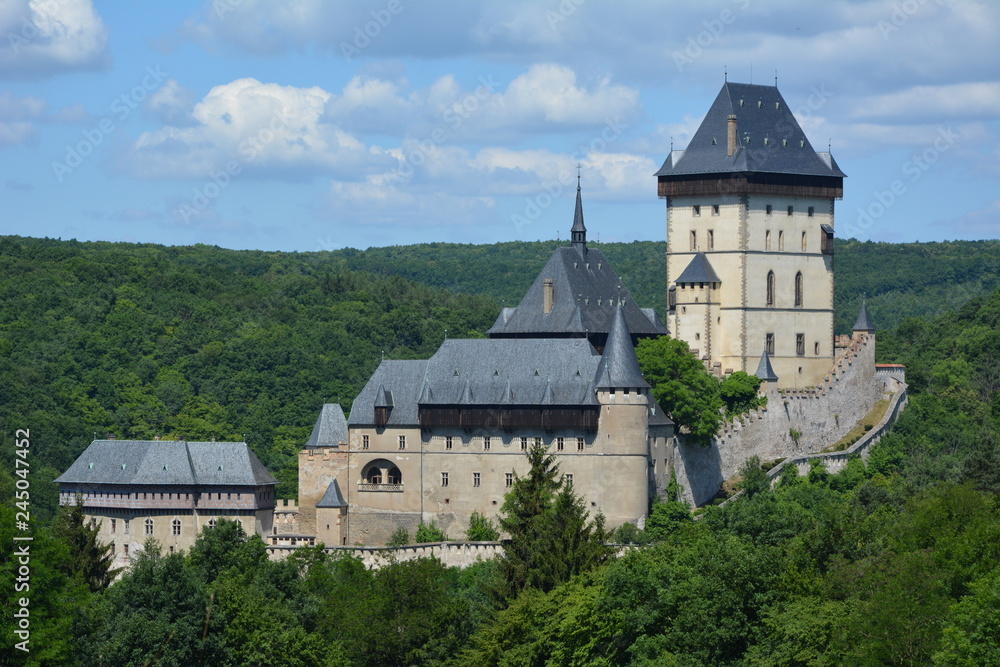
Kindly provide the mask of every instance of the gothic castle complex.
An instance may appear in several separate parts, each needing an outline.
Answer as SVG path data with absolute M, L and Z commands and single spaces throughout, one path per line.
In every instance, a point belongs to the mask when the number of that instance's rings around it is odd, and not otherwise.
M 842 196 L 844 174 L 829 153 L 815 152 L 776 87 L 726 82 L 686 150 L 671 150 L 657 176 L 659 196 L 666 200 L 668 304 L 666 327 L 652 310 L 636 304 L 603 253 L 588 246 L 579 184 L 569 246 L 557 248 L 517 308 L 504 308 L 485 339 L 446 340 L 429 360 L 383 360 L 353 403 L 349 418 L 336 403 L 324 406 L 299 458 L 299 502 L 273 503 L 273 480 L 242 443 L 214 443 L 242 461 L 238 472 L 226 461 L 196 463 L 204 444 L 187 443 L 190 475 L 174 478 L 183 456 L 168 462 L 154 450 L 168 444 L 96 441 L 59 481 L 67 503 L 80 491 L 90 514 L 110 522 L 107 535 L 116 536 L 116 521 L 142 521 L 155 536 L 180 522 L 183 539 L 163 542 L 188 547 L 199 527 L 216 515 L 242 516 L 273 544 L 382 545 L 396 529 L 433 521 L 452 539 L 462 539 L 473 511 L 495 517 L 516 474 L 526 473 L 525 449 L 539 441 L 556 454 L 561 471 L 593 512 L 602 511 L 610 527 L 643 521 L 651 498 L 663 492 L 673 472 L 693 503 L 706 502 L 750 455 L 779 458 L 816 452 L 843 436 L 890 389 L 904 387 L 901 376 L 881 377 L 874 366 L 874 331 L 863 308 L 853 339 L 835 340 L 833 329 L 834 201 Z M 739 369 L 762 377 L 770 406 L 727 425 L 709 448 L 690 445 L 652 397 L 633 350 L 640 338 L 668 335 L 668 327 L 720 378 Z M 127 503 L 97 498 L 108 483 L 132 499 Z M 125 451 L 140 444 L 146 449 L 126 475 Z M 156 527 L 161 513 L 171 523 Z

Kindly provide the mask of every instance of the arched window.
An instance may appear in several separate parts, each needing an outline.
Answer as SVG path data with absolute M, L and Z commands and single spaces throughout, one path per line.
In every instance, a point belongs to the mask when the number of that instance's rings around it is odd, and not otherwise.
M 766 307 L 772 307 L 775 305 L 775 277 L 773 271 L 769 271 L 767 275 L 766 294 Z
M 402 477 L 401 472 L 398 467 L 393 466 L 388 472 L 387 475 L 387 484 L 398 484 L 402 483 Z
M 806 232 L 802 232 L 801 239 L 801 249 L 803 252 L 807 251 L 807 234 Z
M 365 477 L 366 482 L 372 484 L 382 484 L 382 472 L 380 468 L 373 466 L 367 473 Z
M 151 518 L 147 518 L 144 523 L 145 527 L 145 533 L 144 531 L 145 536 L 153 536 L 153 521 Z
M 770 250 L 771 248 L 771 234 L 770 230 L 766 230 L 765 233 L 765 250 Z
M 181 521 L 178 519 L 173 519 L 172 524 L 172 536 L 180 536 L 181 532 Z
M 801 272 L 798 272 L 795 277 L 794 292 L 794 303 L 795 307 L 802 307 L 803 303 L 803 278 Z

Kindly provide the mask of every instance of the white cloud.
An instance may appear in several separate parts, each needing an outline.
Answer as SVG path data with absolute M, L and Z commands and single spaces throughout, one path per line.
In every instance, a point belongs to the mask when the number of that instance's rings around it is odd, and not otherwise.
M 0 5 L 0 34 L 5 36 L 0 46 L 0 78 L 17 79 L 37 79 L 71 71 L 104 69 L 110 64 L 110 55 L 107 48 L 108 30 L 89 0 L 10 0 Z
M 182 85 L 175 79 L 171 77 L 156 89 L 144 102 L 144 110 L 152 119 L 165 125 L 180 126 L 192 125 L 195 121 L 192 115 L 195 95 L 192 90 Z
M 1000 200 L 994 200 L 983 207 L 967 212 L 956 219 L 939 221 L 932 224 L 936 226 L 950 228 L 955 238 L 968 239 L 995 239 L 1000 237 Z
M 882 95 L 876 95 L 860 100 L 854 111 L 855 118 L 887 118 L 895 122 L 910 118 L 979 118 L 994 119 L 1000 106 L 1000 82 L 974 82 L 932 86 L 916 86 Z
M 19 97 L 8 91 L 2 91 L 0 95 L 0 146 L 13 146 L 35 142 L 38 137 L 38 131 L 35 122 L 41 119 L 47 107 L 45 100 L 34 96 Z

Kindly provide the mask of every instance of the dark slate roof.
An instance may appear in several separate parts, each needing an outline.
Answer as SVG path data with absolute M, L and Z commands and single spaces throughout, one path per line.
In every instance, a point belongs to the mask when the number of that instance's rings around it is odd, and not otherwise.
M 277 483 L 245 442 L 134 441 L 130 440 L 94 440 L 63 475 L 54 480 L 61 483 L 169 485 L 268 485 Z
M 595 405 L 594 377 L 601 358 L 586 338 L 537 338 L 521 339 L 500 338 L 496 339 L 447 340 L 430 359 L 423 361 L 383 361 L 354 402 L 348 424 L 353 425 L 373 425 L 376 394 L 380 386 L 393 393 L 394 405 L 388 416 L 387 426 L 411 426 L 418 423 L 418 405 Z
M 655 317 L 651 317 L 637 305 L 601 251 L 589 248 L 582 253 L 571 247 L 558 247 L 516 309 L 505 309 L 487 333 L 492 337 L 502 337 L 515 335 L 602 334 L 609 332 L 616 304 L 621 300 L 629 328 L 633 335 L 665 335 L 668 331 Z M 545 279 L 553 279 L 554 300 L 551 312 L 543 313 L 543 283 Z
M 623 308 L 619 307 L 615 311 L 614 319 L 595 378 L 595 387 L 599 389 L 616 388 L 646 388 L 650 386 L 643 378 L 632 343 L 631 336 L 623 314 Z
M 853 331 L 861 331 L 873 333 L 875 332 L 875 328 L 871 321 L 868 311 L 864 302 L 863 302 L 857 319 L 855 325 L 854 323 Z
M 763 381 L 776 382 L 778 379 L 770 362 L 769 356 L 765 348 L 762 355 L 755 375 Z
M 675 281 L 676 284 L 685 283 L 721 283 L 721 279 L 717 275 L 704 252 L 697 252 L 694 256 L 689 264 Z
M 648 424 L 651 426 L 663 426 L 674 425 L 674 423 L 666 414 L 658 403 L 658 402 L 653 401 L 650 406 L 649 411 L 649 419 Z
M 347 506 L 340 491 L 336 480 L 332 480 L 321 499 L 316 505 L 317 508 L 337 508 Z
M 340 404 L 324 404 L 309 438 L 305 444 L 306 448 L 319 447 L 331 447 L 348 441 L 348 428 L 346 419 Z
M 726 82 L 685 150 L 673 150 L 656 175 L 664 177 L 715 173 L 752 172 L 838 177 L 845 176 L 829 153 L 818 154 L 812 147 L 777 87 Z M 729 115 L 736 115 L 738 147 L 733 156 L 727 156 L 727 119 Z

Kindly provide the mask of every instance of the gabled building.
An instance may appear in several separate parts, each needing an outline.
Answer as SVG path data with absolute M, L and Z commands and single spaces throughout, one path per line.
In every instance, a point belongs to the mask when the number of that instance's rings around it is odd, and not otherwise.
M 726 82 L 685 150 L 672 150 L 657 173 L 659 196 L 667 202 L 668 325 L 674 336 L 685 341 L 720 376 L 737 369 L 752 373 L 766 351 L 781 388 L 816 386 L 829 371 L 834 360 L 833 301 L 834 203 L 843 196 L 843 174 L 830 152 L 815 152 L 777 87 Z
M 100 541 L 111 544 L 118 564 L 123 564 L 152 536 L 169 552 L 189 549 L 202 529 L 214 527 L 218 519 L 225 518 L 239 522 L 247 533 L 264 536 L 271 533 L 276 481 L 245 442 L 140 441 L 107 439 L 93 441 L 67 471 L 57 478 L 61 506 L 82 503 L 86 517 L 96 519 L 100 525 Z
M 667 333 L 653 313 L 636 305 L 601 252 L 587 248 L 579 187 L 570 247 L 558 248 L 519 306 L 502 312 L 487 339 L 447 340 L 429 360 L 383 360 L 353 403 L 344 440 L 318 447 L 308 444 L 300 455 L 300 509 L 302 533 L 313 531 L 325 544 L 384 544 L 399 526 L 413 533 L 419 523 L 433 521 L 453 539 L 462 539 L 473 511 L 495 517 L 516 475 L 527 474 L 526 449 L 538 441 L 556 455 L 562 475 L 575 486 L 592 513 L 603 512 L 610 527 L 643 521 L 652 495 L 663 490 L 669 478 L 668 460 L 673 456 L 673 424 L 652 399 L 632 347 L 636 338 Z M 336 410 L 326 405 L 313 432 L 341 433 L 323 424 L 336 419 Z

